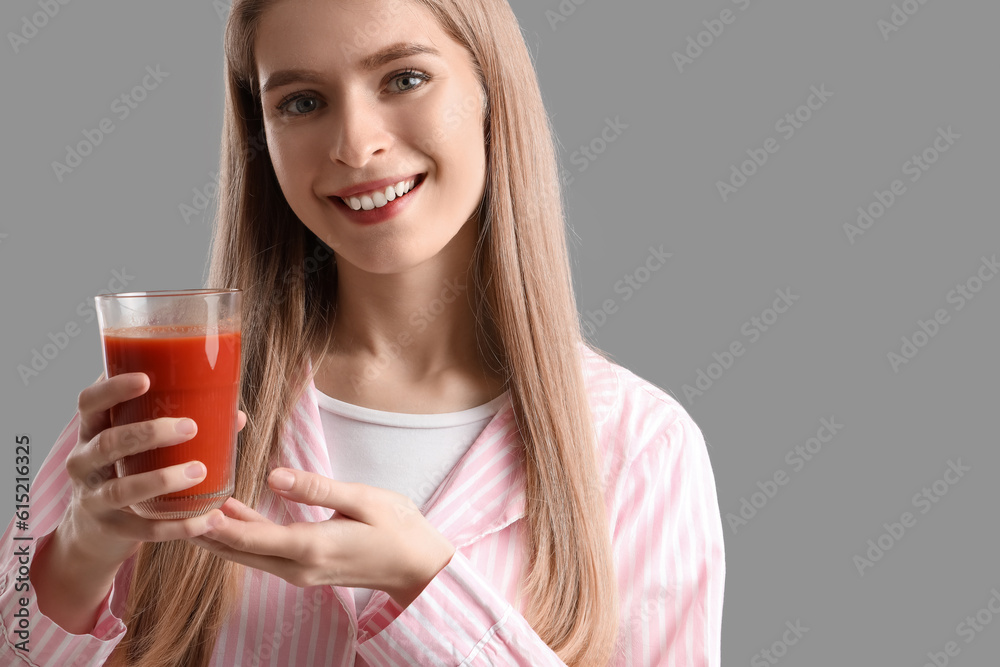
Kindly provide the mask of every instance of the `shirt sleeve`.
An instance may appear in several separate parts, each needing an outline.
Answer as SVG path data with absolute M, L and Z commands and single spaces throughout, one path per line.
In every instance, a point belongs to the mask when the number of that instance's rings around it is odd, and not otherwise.
M 723 532 L 712 467 L 702 432 L 680 405 L 661 413 L 658 409 L 634 434 L 625 429 L 620 435 L 634 455 L 609 482 L 612 543 L 620 603 L 620 626 L 612 667 L 720 667 L 722 606 L 725 572 Z M 468 667 L 500 665 L 543 667 L 565 665 L 523 618 L 459 550 L 449 563 L 408 607 L 402 610 L 390 602 L 389 623 L 360 639 L 359 652 L 372 667 L 401 667 L 416 663 Z
M 120 614 L 128 587 L 123 577 L 125 568 L 121 568 L 109 593 L 100 607 L 94 629 L 88 634 L 78 635 L 67 632 L 38 609 L 36 596 L 29 578 L 30 560 L 48 540 L 62 519 L 69 501 L 71 488 L 65 462 L 77 441 L 81 416 L 77 413 L 64 430 L 42 464 L 29 489 L 27 529 L 17 524 L 14 516 L 4 533 L 0 556 L 0 664 L 16 666 L 47 667 L 69 667 L 104 664 L 125 633 L 125 627 L 116 612 Z
M 516 667 L 566 666 L 531 627 L 526 620 L 460 552 L 456 551 L 448 565 L 433 579 L 419 596 L 378 633 L 362 641 L 358 650 L 371 667 L 403 667 L 416 664 L 428 664 L 469 667 L 491 667 L 498 664 Z
M 720 667 L 723 596 L 725 576 L 724 540 L 713 471 L 701 430 L 684 410 L 676 405 L 673 417 L 640 449 L 619 482 L 612 522 L 612 542 L 622 606 L 616 667 L 647 666 L 682 667 Z

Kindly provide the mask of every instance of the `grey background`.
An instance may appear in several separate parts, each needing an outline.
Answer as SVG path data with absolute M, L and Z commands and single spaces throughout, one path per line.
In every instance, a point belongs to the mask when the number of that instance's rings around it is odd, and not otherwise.
M 736 515 L 762 482 L 783 470 L 789 480 L 746 525 L 725 528 L 728 573 L 723 633 L 724 665 L 769 664 L 759 652 L 780 640 L 787 621 L 810 628 L 779 664 L 922 664 L 952 640 L 961 651 L 951 664 L 986 665 L 1000 647 L 1000 620 L 967 640 L 957 626 L 984 608 L 1000 581 L 995 515 L 997 332 L 1000 281 L 991 281 L 959 311 L 946 295 L 1000 249 L 995 200 L 998 173 L 997 4 L 967 1 L 929 2 L 885 40 L 876 22 L 891 19 L 892 2 L 721 1 L 672 3 L 585 1 L 553 29 L 545 11 L 559 11 L 555 0 L 513 2 L 539 71 L 542 88 L 563 150 L 576 287 L 582 316 L 612 298 L 618 309 L 591 337 L 621 364 L 676 395 L 703 429 L 714 467 L 722 513 Z M 108 2 L 67 4 L 16 54 L 7 37 L 0 47 L 0 70 L 5 85 L 0 273 L 4 317 L 0 388 L 6 471 L 11 469 L 15 434 L 30 435 L 34 471 L 74 412 L 76 397 L 102 371 L 96 324 L 77 312 L 124 267 L 130 290 L 201 286 L 211 221 L 199 214 L 187 224 L 179 211 L 217 170 L 222 106 L 222 21 L 213 3 Z M 60 184 L 50 165 L 107 116 L 117 128 Z M 842 228 L 896 178 L 908 188 L 884 216 L 851 244 Z M 781 148 L 725 203 L 715 185 L 772 136 Z M 915 358 L 894 372 L 887 357 L 941 307 L 951 318 Z M 16 369 L 72 321 L 83 329 L 26 387 Z M 962 137 L 914 184 L 901 169 L 948 125 Z M 917 521 L 862 577 L 853 560 L 908 510 Z M 661 244 L 673 257 L 628 302 L 613 287 Z M 726 8 L 736 18 L 694 62 L 679 70 L 672 57 Z M 170 74 L 124 121 L 110 110 L 113 100 L 141 82 L 147 65 Z M 845 426 L 800 472 L 785 460 L 786 453 L 815 435 L 824 416 Z M 703 395 L 689 400 L 683 390 L 736 340 L 747 350 Z M 754 343 L 740 330 L 786 287 L 800 299 Z M 788 140 L 774 123 L 804 103 L 812 86 L 825 85 L 833 96 Z M 972 469 L 923 515 L 911 500 L 958 459 Z M 616 116 L 629 127 L 583 172 L 573 156 Z M 8 0 L 0 9 L 2 32 L 18 31 L 40 5 L 26 0 Z M 0 475 L 0 508 L 8 517 L 13 508 L 13 473 Z

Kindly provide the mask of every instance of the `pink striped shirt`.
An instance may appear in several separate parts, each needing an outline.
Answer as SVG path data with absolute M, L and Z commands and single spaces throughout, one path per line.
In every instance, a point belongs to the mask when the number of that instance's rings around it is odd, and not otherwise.
M 519 435 L 508 400 L 422 509 L 430 522 L 457 548 L 453 559 L 409 606 L 402 610 L 383 592 L 377 590 L 358 618 L 350 590 L 333 586 L 299 588 L 265 572 L 245 567 L 244 596 L 218 637 L 211 665 L 330 666 L 485 665 L 564 665 L 523 618 L 518 586 L 525 572 L 524 476 Z M 719 666 L 725 568 L 723 534 L 712 468 L 702 433 L 683 407 L 665 392 L 581 345 L 584 375 L 603 462 L 604 497 L 609 520 L 620 598 L 620 629 L 614 666 Z M 0 561 L 1 664 L 62 667 L 103 664 L 126 630 L 121 620 L 131 567 L 121 568 L 91 634 L 70 635 L 38 610 L 33 592 L 15 591 L 19 567 L 13 521 L 5 533 Z M 70 487 L 64 463 L 78 437 L 79 413 L 64 430 L 39 471 L 31 489 L 32 554 L 43 544 L 60 520 L 69 501 Z M 320 419 L 315 386 L 311 383 L 285 427 L 286 446 L 280 465 L 334 477 Z M 333 511 L 287 502 L 268 491 L 258 510 L 277 523 L 328 519 Z M 30 626 L 30 652 L 18 650 L 18 623 L 26 608 Z

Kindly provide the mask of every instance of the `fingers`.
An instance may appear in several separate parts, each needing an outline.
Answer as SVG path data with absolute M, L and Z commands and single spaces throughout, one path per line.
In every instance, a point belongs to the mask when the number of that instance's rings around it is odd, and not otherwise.
M 117 514 L 114 520 L 117 532 L 137 541 L 148 542 L 161 542 L 175 540 L 196 538 L 212 530 L 213 523 L 223 514 L 218 510 L 214 510 L 201 516 L 178 520 L 153 520 L 144 518 L 132 513 L 122 512 Z
M 202 481 L 206 475 L 205 464 L 196 461 L 167 467 L 150 471 L 107 480 L 94 492 L 94 499 L 102 505 L 104 509 L 122 509 L 148 499 L 189 488 Z
M 234 498 L 229 497 L 220 509 L 228 517 L 242 521 L 253 522 L 271 522 L 268 519 Z
M 275 492 L 292 501 L 315 506 L 327 507 L 364 523 L 373 524 L 387 512 L 394 512 L 396 506 L 413 505 L 405 496 L 362 484 L 341 482 L 317 474 L 286 468 L 276 468 L 269 476 L 268 483 Z
M 190 538 L 190 542 L 224 559 L 252 568 L 271 573 L 284 579 L 295 585 L 303 588 L 318 583 L 310 579 L 307 579 L 301 568 L 297 568 L 294 562 L 281 557 L 246 552 L 229 546 L 212 538 L 215 536 L 211 534 L 198 537 Z
M 286 526 L 276 524 L 262 517 L 262 521 L 243 521 L 236 518 L 227 517 L 213 522 L 213 528 L 205 537 L 225 546 L 244 553 L 298 560 L 305 557 L 310 547 L 308 538 L 299 523 Z
M 110 426 L 109 411 L 111 407 L 144 394 L 149 389 L 149 380 L 145 373 L 126 373 L 107 379 L 101 379 L 80 393 L 78 399 L 78 409 L 81 415 L 79 439 L 85 442 L 91 439 L 101 431 Z
M 83 453 L 91 467 L 101 467 L 110 465 L 125 456 L 160 447 L 175 445 L 191 439 L 197 432 L 197 425 L 193 420 L 186 418 L 176 418 L 162 417 L 156 419 L 113 427 L 106 429 L 95 436 Z
M 238 410 L 237 421 L 237 432 L 241 431 L 245 426 L 247 422 L 247 416 L 242 410 Z

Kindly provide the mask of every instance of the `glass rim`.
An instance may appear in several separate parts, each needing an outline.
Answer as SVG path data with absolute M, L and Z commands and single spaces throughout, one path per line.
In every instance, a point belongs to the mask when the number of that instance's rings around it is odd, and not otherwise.
M 116 293 L 104 293 L 96 295 L 95 299 L 149 298 L 179 296 L 200 296 L 217 294 L 221 295 L 226 294 L 241 293 L 243 289 L 237 288 L 224 288 L 220 289 L 206 288 L 198 288 L 200 289 L 176 290 L 158 290 Z

